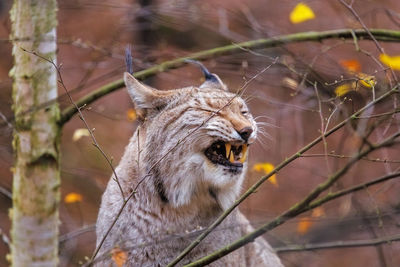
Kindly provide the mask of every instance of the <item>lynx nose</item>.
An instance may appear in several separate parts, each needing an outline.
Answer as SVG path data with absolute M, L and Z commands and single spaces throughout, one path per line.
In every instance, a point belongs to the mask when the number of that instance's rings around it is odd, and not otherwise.
M 247 142 L 249 138 L 253 131 L 254 130 L 250 127 L 244 127 L 244 128 L 238 131 L 239 135 L 241 136 L 243 140 Z

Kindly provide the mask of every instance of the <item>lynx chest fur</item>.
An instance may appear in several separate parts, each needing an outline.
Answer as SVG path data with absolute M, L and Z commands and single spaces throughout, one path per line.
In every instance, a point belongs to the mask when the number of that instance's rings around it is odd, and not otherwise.
M 109 251 L 117 247 L 125 252 L 128 257 L 126 266 L 165 266 L 196 238 L 202 229 L 210 225 L 239 196 L 247 165 L 247 153 L 248 145 L 255 141 L 257 131 L 257 127 L 243 99 L 228 91 L 217 75 L 210 73 L 203 68 L 206 78 L 205 83 L 199 87 L 190 87 L 166 91 L 160 91 L 142 84 L 129 74 L 125 73 L 124 80 L 142 123 L 133 135 L 117 168 L 116 173 L 125 198 L 136 190 L 105 239 L 96 262 L 97 266 L 113 266 Z M 252 230 L 250 224 L 239 211 L 235 211 L 214 231 L 183 259 L 179 265 L 191 262 L 220 248 Z M 214 262 L 210 266 L 282 266 L 279 259 L 267 242 L 258 240 Z M 98 245 L 106 234 L 123 203 L 120 187 L 112 176 L 103 196 L 96 227 Z

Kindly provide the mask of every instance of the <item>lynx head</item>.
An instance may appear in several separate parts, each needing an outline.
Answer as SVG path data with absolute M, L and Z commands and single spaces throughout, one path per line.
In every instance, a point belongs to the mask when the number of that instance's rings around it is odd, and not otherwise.
M 152 88 L 141 83 L 128 73 L 124 73 L 124 80 L 141 121 L 140 132 L 140 168 L 138 172 L 141 177 L 149 175 L 145 186 L 165 203 L 175 208 L 195 205 L 200 206 L 215 202 L 223 209 L 228 208 L 239 195 L 247 165 L 247 148 L 256 138 L 257 126 L 250 113 L 244 100 L 235 94 L 229 92 L 218 76 L 208 72 L 204 67 L 203 71 L 207 80 L 199 87 L 188 87 L 174 90 L 162 91 Z

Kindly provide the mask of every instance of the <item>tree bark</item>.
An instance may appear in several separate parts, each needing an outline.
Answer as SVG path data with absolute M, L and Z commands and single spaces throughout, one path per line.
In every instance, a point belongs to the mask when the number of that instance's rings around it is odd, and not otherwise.
M 58 226 L 59 222 L 58 213 L 60 178 L 59 153 L 60 137 L 60 129 L 59 125 L 60 111 L 57 103 L 45 104 L 57 98 L 57 75 L 56 70 L 51 63 L 23 50 L 33 51 L 48 59 L 55 61 L 56 49 L 57 0 L 15 0 L 11 11 L 14 66 L 10 73 L 13 78 L 13 108 L 15 116 L 15 128 L 13 144 L 15 159 L 13 183 L 13 207 L 10 213 L 12 224 L 11 235 L 12 239 L 11 250 L 11 266 L 56 266 L 58 262 Z

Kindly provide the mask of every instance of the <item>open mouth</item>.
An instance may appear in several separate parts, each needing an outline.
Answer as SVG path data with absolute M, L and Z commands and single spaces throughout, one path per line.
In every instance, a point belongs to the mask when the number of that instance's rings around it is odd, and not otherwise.
M 225 166 L 231 167 L 242 168 L 247 156 L 247 151 L 248 145 L 246 144 L 239 145 L 235 145 L 221 141 L 215 142 L 208 148 L 204 152 L 206 156 L 211 162 Z

